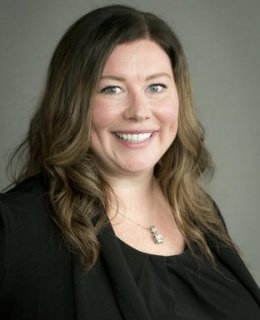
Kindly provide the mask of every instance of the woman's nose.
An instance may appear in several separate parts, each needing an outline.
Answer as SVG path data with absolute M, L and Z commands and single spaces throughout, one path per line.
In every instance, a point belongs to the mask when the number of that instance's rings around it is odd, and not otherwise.
M 129 120 L 142 121 L 150 118 L 151 112 L 149 103 L 148 99 L 145 94 L 146 93 L 131 93 L 128 98 L 127 105 L 127 107 L 124 113 L 125 118 Z

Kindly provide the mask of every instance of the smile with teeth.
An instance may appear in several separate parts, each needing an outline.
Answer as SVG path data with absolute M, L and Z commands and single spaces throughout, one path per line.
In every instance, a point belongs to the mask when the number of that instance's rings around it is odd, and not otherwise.
M 136 133 L 132 134 L 126 133 L 120 133 L 116 132 L 115 135 L 120 139 L 129 142 L 133 143 L 137 143 L 142 142 L 148 140 L 152 136 L 152 132 L 148 133 Z

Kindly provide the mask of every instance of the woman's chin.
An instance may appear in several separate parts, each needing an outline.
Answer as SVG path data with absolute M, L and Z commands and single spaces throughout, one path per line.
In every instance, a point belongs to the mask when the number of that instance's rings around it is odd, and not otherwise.
M 154 168 L 154 164 L 150 165 L 152 164 L 148 165 L 147 163 L 131 163 L 130 165 L 124 166 L 122 171 L 124 171 L 127 175 L 127 173 L 133 175 L 140 175 L 148 173 L 153 172 Z

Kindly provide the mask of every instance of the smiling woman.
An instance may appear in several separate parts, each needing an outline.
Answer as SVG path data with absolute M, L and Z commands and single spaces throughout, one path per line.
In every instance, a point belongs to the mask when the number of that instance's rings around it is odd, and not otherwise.
M 194 112 L 192 101 L 187 63 L 179 40 L 165 22 L 153 14 L 118 5 L 98 9 L 85 15 L 72 25 L 58 44 L 51 61 L 43 97 L 31 121 L 27 137 L 14 155 L 12 164 L 18 169 L 13 188 L 0 196 L 0 317 L 6 319 L 84 319 L 107 320 L 196 319 L 200 320 L 217 319 L 260 319 L 260 294 L 259 289 L 241 259 L 214 202 L 203 188 L 205 176 L 212 171 L 211 158 L 204 143 L 203 131 Z
M 179 107 L 178 96 L 170 60 L 168 56 L 157 43 L 147 39 L 143 39 L 124 44 L 118 45 L 110 55 L 103 70 L 97 93 L 93 96 L 92 126 L 91 141 L 92 149 L 99 159 L 103 174 L 108 182 L 108 176 L 130 174 L 151 175 L 156 164 L 171 145 L 177 133 L 178 121 L 178 111 Z

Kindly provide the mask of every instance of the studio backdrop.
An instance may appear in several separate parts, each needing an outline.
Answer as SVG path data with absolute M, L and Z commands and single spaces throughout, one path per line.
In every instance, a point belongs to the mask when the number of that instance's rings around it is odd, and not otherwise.
M 45 80 L 47 67 L 54 48 L 67 27 L 88 11 L 103 5 L 118 3 L 134 6 L 143 10 L 151 11 L 167 20 L 179 36 L 189 61 L 195 105 L 200 119 L 206 130 L 206 142 L 213 156 L 216 166 L 216 174 L 210 185 L 210 191 L 222 212 L 231 235 L 243 252 L 245 261 L 259 284 L 260 282 L 260 256 L 259 252 L 260 236 L 260 207 L 259 203 L 260 195 L 260 73 L 260 2 L 256 0 L 195 0 L 133 0 L 129 1 L 83 0 L 28 0 L 18 1 L 0 0 L 0 41 L 1 45 L 0 58 L 0 189 L 8 184 L 5 169 L 9 155 L 26 133 L 30 117 L 38 101 Z

